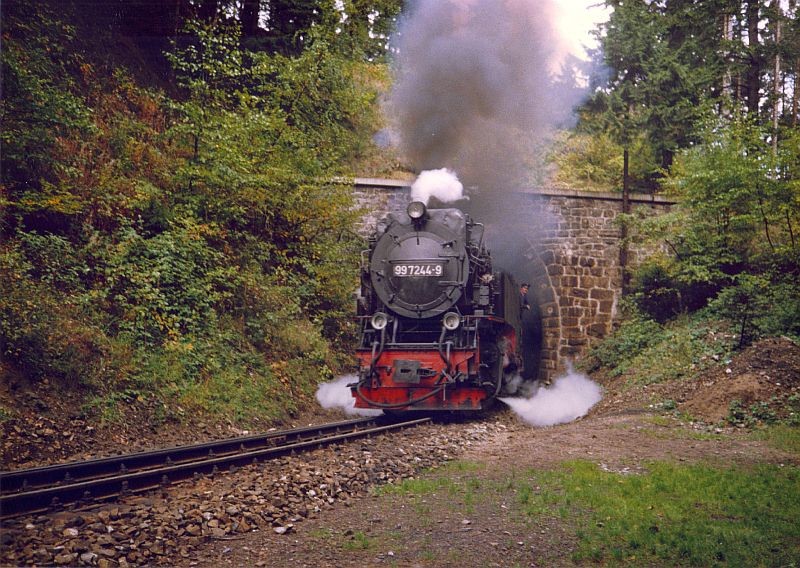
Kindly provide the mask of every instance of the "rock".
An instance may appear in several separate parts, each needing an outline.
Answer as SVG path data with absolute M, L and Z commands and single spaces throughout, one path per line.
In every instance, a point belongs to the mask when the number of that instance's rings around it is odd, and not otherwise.
M 72 538 L 77 537 L 79 533 L 78 529 L 71 527 L 64 529 L 62 533 L 64 537 Z
M 80 555 L 80 559 L 83 563 L 88 564 L 93 564 L 98 560 L 98 555 L 92 552 L 85 552 Z
M 284 526 L 278 526 L 273 528 L 273 531 L 277 534 L 284 534 L 288 532 L 288 528 Z
M 63 553 L 56 556 L 54 560 L 55 564 L 60 565 L 67 565 L 72 564 L 78 554 L 68 553 Z

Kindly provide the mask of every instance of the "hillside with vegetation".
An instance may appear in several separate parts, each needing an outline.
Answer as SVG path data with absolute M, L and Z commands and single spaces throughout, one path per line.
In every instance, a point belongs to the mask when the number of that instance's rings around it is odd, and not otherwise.
M 83 412 L 113 419 L 120 406 L 133 401 L 156 400 L 160 418 L 180 418 L 200 409 L 236 420 L 284 419 L 312 400 L 316 385 L 343 370 L 351 332 L 351 299 L 361 244 L 354 231 L 355 211 L 346 178 L 353 173 L 348 164 L 368 152 L 376 116 L 376 86 L 385 80 L 385 66 L 352 54 L 356 39 L 334 35 L 323 25 L 309 33 L 302 44 L 273 49 L 258 48 L 232 17 L 203 17 L 202 7 L 189 2 L 177 21 L 164 21 L 159 3 L 29 2 L 3 2 L 2 211 L 0 262 L 0 344 L 4 384 L 23 387 L 44 381 L 85 392 Z M 285 30 L 269 40 L 289 42 L 295 31 Z
M 597 349 L 588 366 L 618 375 L 631 374 L 641 382 L 697 377 L 701 370 L 759 339 L 783 335 L 797 342 L 800 332 L 800 145 L 798 75 L 800 71 L 800 11 L 777 2 L 636 3 L 609 1 L 613 12 L 601 31 L 597 57 L 606 73 L 597 78 L 597 88 L 579 110 L 580 119 L 576 130 L 564 134 L 553 156 L 563 180 L 593 188 L 662 193 L 677 198 L 678 204 L 670 214 L 644 220 L 628 214 L 621 219 L 628 240 L 645 240 L 661 250 L 625 275 L 627 295 L 618 332 Z

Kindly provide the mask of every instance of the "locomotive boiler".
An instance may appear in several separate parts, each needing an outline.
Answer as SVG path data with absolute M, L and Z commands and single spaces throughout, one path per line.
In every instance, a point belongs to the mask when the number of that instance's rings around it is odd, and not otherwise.
M 382 409 L 387 412 L 430 411 L 478 411 L 490 407 L 512 377 L 521 371 L 517 348 L 520 335 L 520 296 L 513 279 L 508 273 L 493 271 L 491 256 L 483 241 L 484 227 L 457 208 L 428 209 L 421 201 L 409 203 L 406 212 L 392 213 L 381 221 L 362 256 L 359 305 L 360 342 L 357 348 L 358 381 L 349 385 L 357 408 Z

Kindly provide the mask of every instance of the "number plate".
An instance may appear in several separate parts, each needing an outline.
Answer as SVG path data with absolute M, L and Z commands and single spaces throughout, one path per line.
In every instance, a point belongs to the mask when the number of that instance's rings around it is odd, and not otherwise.
M 441 277 L 444 273 L 444 267 L 443 263 L 429 262 L 404 262 L 394 264 L 392 268 L 393 277 Z

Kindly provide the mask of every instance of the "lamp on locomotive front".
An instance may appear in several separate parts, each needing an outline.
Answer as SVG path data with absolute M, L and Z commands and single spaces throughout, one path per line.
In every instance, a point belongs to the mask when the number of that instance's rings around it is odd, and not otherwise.
M 387 326 L 389 320 L 387 314 L 380 312 L 376 312 L 372 317 L 370 321 L 373 328 L 379 331 L 383 329 Z
M 415 221 L 422 219 L 425 215 L 427 210 L 425 204 L 419 201 L 414 201 L 409 204 L 407 208 L 407 213 L 410 218 Z
M 443 318 L 442 322 L 445 329 L 452 331 L 458 328 L 460 324 L 460 317 L 457 313 L 453 312 L 447 312 Z

